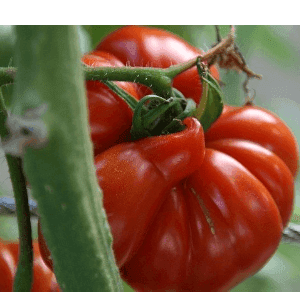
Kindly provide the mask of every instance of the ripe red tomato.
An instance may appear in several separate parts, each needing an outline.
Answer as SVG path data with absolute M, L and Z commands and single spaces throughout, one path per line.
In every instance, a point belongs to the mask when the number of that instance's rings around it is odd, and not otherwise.
M 15 274 L 18 260 L 19 244 L 0 240 L 0 274 L 1 278 L 0 283 L 0 292 L 12 292 L 14 279 Z M 38 243 L 34 241 L 33 246 L 34 257 L 33 268 L 33 282 L 31 292 L 56 292 L 60 291 L 54 274 L 45 264 L 40 254 L 39 249 Z
M 104 192 L 104 204 L 113 235 L 113 248 L 122 277 L 125 281 L 138 291 L 228 291 L 242 281 L 257 272 L 272 256 L 280 243 L 282 231 L 289 219 L 293 206 L 294 179 L 281 148 L 287 146 L 295 156 L 289 160 L 292 170 L 297 170 L 297 145 L 292 134 L 280 119 L 264 109 L 251 106 L 241 108 L 228 107 L 221 116 L 206 133 L 206 149 L 204 159 L 203 136 L 199 130 L 195 136 L 197 120 L 190 118 L 185 120 L 187 129 L 179 133 L 169 135 L 147 138 L 135 142 L 116 145 L 96 156 L 95 161 L 99 183 Z M 239 136 L 237 127 L 231 124 L 238 120 L 238 124 L 245 129 L 244 135 Z M 261 128 L 269 128 L 267 136 Z M 284 140 L 281 147 L 278 138 Z M 278 132 L 285 133 L 283 138 Z
M 156 67 L 167 68 L 172 65 L 185 62 L 198 56 L 203 55 L 203 51 L 194 47 L 176 35 L 162 29 L 136 26 L 126 26 L 114 31 L 103 39 L 96 48 L 96 51 L 105 51 L 111 53 L 119 59 L 125 64 L 133 66 Z M 196 67 L 194 67 L 175 77 L 173 82 L 173 86 L 183 93 L 186 98 L 191 98 L 198 104 L 202 95 L 202 85 Z M 214 65 L 210 69 L 213 76 L 219 80 L 219 73 Z
M 161 200 L 162 205 L 149 225 L 143 241 L 133 257 L 121 266 L 121 274 L 125 281 L 138 291 L 228 291 L 242 281 L 257 272 L 269 259 L 276 250 L 280 241 L 282 230 L 287 224 L 293 210 L 294 186 L 293 174 L 296 174 L 298 166 L 298 147 L 294 136 L 285 124 L 276 116 L 264 109 L 253 106 L 246 106 L 241 108 L 226 106 L 222 115 L 212 126 L 205 135 L 206 143 L 206 155 L 200 168 L 190 176 L 173 187 Z
M 129 134 L 132 121 L 133 112 L 125 102 L 101 82 L 97 81 L 87 81 L 86 84 L 88 103 L 89 113 L 89 119 L 91 131 L 91 137 L 93 142 L 95 154 L 102 152 L 113 145 L 129 139 Z M 97 56 L 88 54 L 83 56 L 82 60 L 86 65 L 95 67 L 106 66 L 125 66 L 115 57 L 108 53 L 98 51 Z M 138 100 L 140 97 L 137 87 L 134 83 L 126 82 L 116 82 L 119 86 Z

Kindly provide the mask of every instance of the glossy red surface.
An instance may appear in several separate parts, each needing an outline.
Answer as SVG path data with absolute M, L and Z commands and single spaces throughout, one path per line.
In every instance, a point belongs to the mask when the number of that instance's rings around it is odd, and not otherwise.
M 126 65 L 135 66 L 153 67 L 166 68 L 172 65 L 182 63 L 201 55 L 203 55 L 203 51 L 194 47 L 176 35 L 167 31 L 153 27 L 133 26 L 125 26 L 111 33 L 102 40 L 96 48 L 96 51 L 100 50 L 108 52 L 114 55 Z M 186 98 L 191 98 L 199 104 L 202 94 L 202 84 L 197 71 L 196 66 L 176 76 L 172 85 L 182 92 Z M 210 70 L 215 79 L 219 79 L 218 69 L 213 65 Z

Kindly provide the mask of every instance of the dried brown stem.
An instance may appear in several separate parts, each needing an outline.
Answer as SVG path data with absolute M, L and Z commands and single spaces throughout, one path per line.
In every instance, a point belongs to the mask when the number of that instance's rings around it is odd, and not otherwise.
M 234 33 L 235 32 L 231 31 L 226 38 L 222 39 L 220 43 L 219 43 L 215 46 L 206 52 L 201 58 L 202 61 L 207 61 L 209 64 L 209 61 L 215 59 L 216 56 L 222 53 L 227 49 L 234 44 Z

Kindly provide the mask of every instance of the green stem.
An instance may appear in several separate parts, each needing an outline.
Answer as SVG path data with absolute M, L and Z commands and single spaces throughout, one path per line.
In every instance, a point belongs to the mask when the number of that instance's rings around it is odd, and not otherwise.
M 100 67 L 95 68 L 84 65 L 85 80 L 116 81 L 123 81 L 136 82 L 148 86 L 155 94 L 167 99 L 173 95 L 172 88 L 172 81 L 177 75 L 196 65 L 198 57 L 196 58 L 181 64 L 174 65 L 166 69 L 158 68 L 136 67 Z M 0 68 L 0 86 L 4 84 L 12 83 L 17 72 L 16 68 Z
M 164 69 L 166 73 L 167 77 L 168 77 L 172 79 L 181 73 L 187 70 L 196 65 L 199 60 L 202 61 L 202 57 L 199 56 L 186 62 L 180 64 L 174 65 L 166 69 Z
M 124 81 L 135 82 L 146 85 L 152 89 L 154 93 L 163 97 L 170 97 L 172 93 L 171 88 L 172 79 L 168 77 L 164 69 L 153 68 L 133 67 L 99 67 L 95 68 L 89 67 L 85 67 L 85 80 L 94 80 L 117 81 Z
M 132 96 L 124 90 L 114 83 L 110 81 L 101 81 L 106 85 L 119 96 L 123 98 L 131 109 L 134 111 L 138 103 L 138 101 Z
M 85 93 L 84 79 L 80 62 L 80 54 L 77 30 L 75 26 L 16 26 L 16 51 L 15 58 L 18 69 L 13 100 L 14 113 L 23 114 L 27 109 L 47 104 L 48 110 L 42 117 L 48 131 L 48 143 L 41 149 L 28 148 L 24 155 L 24 169 L 27 178 L 30 183 L 33 196 L 38 203 L 43 233 L 52 255 L 56 277 L 60 286 L 63 291 L 99 292 L 104 291 L 122 291 L 122 284 L 112 251 L 112 239 L 102 202 L 102 194 L 97 181 L 93 159 L 93 150 L 89 132 L 87 104 Z
M 95 68 L 86 66 L 84 67 L 86 80 L 116 81 L 123 81 L 136 82 L 147 86 L 152 89 L 153 93 L 166 99 L 173 95 L 172 86 L 172 81 L 174 77 L 185 71 L 193 66 L 195 66 L 199 58 L 196 58 L 181 64 L 174 65 L 166 69 L 158 68 L 136 67 L 99 67 Z
M 6 158 L 8 165 L 12 183 L 17 210 L 17 216 L 19 235 L 19 249 L 20 249 L 18 265 L 14 283 L 14 292 L 27 292 L 31 290 L 33 274 L 33 264 L 32 237 L 30 218 L 30 214 L 28 202 L 28 196 L 26 186 L 26 180 L 23 173 L 22 164 L 22 159 L 18 157 L 14 157 L 6 153 Z M 1 89 L 0 87 L 0 135 L 2 139 L 9 133 L 5 126 L 5 122 L 7 117 L 7 112 L 5 107 Z
M 33 259 L 32 240 L 32 236 L 30 218 L 30 212 L 28 202 L 28 196 L 26 186 L 26 180 L 22 171 L 22 159 L 17 157 L 13 157 L 8 154 L 6 157 L 12 182 L 16 204 L 17 212 L 17 217 L 19 233 L 19 241 L 20 239 L 19 250 L 20 248 L 19 260 L 14 282 L 14 292 L 23 292 L 30 291 L 33 277 Z

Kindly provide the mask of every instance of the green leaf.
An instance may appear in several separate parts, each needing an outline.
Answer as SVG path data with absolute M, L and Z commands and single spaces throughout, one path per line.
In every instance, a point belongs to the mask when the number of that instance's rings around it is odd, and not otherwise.
M 97 182 L 93 160 L 92 143 L 90 139 L 88 120 L 88 115 L 83 74 L 81 65 L 78 32 L 76 26 L 16 26 L 17 39 L 15 56 L 18 69 L 13 99 L 13 114 L 22 114 L 30 108 L 35 108 L 47 103 L 48 109 L 42 118 L 48 130 L 48 143 L 37 149 L 28 148 L 24 156 L 24 169 L 27 178 L 30 183 L 33 198 L 37 201 L 44 235 L 51 252 L 54 263 L 54 270 L 60 286 L 63 291 L 121 291 L 123 287 L 113 255 L 112 248 L 112 239 L 104 210 L 102 204 L 102 194 Z

